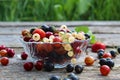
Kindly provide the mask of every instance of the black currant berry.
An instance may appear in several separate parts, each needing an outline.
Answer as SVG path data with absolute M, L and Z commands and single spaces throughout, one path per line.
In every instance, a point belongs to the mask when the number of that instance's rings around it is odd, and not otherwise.
M 111 50 L 110 53 L 111 54 L 113 58 L 115 58 L 117 53 L 115 51 Z
M 106 65 L 106 59 L 105 58 L 101 58 L 99 61 L 100 66 L 105 65 Z
M 49 26 L 47 25 L 42 25 L 40 28 L 46 32 L 49 31 Z
M 99 59 L 103 57 L 104 52 L 100 52 L 96 54 L 98 54 L 98 57 Z
M 76 65 L 75 68 L 75 72 L 79 74 L 80 72 L 81 74 L 84 68 L 82 65 Z
M 73 73 L 72 73 L 68 75 L 68 78 L 70 78 L 70 80 L 79 80 L 78 76 L 77 76 Z
M 51 72 L 50 71 L 54 70 L 54 64 L 50 62 L 46 62 L 44 65 L 44 67 L 45 71 Z
M 61 80 L 60 77 L 61 76 L 52 75 L 54 76 L 51 76 L 49 80 Z
M 36 28 L 31 28 L 30 31 L 31 35 L 33 32 Z
M 104 53 L 105 51 L 103 49 L 99 49 L 97 52 L 97 53 L 102 52 Z
M 65 78 L 62 80 L 72 80 L 69 78 Z
M 66 71 L 68 72 L 72 72 L 74 70 L 74 66 L 72 64 L 68 64 L 66 67 Z
M 55 31 L 55 27 L 54 26 L 50 26 L 49 29 L 50 32 L 54 32 Z
M 120 55 L 120 47 L 118 47 L 117 50 Z
M 87 34 L 84 34 L 87 40 L 88 39 L 90 38 L 90 35 L 86 33 Z
M 111 60 L 107 60 L 106 62 L 106 66 L 107 64 L 110 68 L 114 67 L 114 63 L 112 59 Z

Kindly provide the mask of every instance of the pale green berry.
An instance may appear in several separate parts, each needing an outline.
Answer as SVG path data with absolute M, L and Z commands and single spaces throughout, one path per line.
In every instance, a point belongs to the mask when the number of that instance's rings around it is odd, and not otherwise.
M 43 42 L 47 42 L 46 43 L 50 41 L 48 41 L 49 39 L 45 37 L 43 38 Z
M 54 35 L 50 35 L 49 38 L 50 39 L 54 39 L 56 37 Z
M 49 44 L 50 43 L 53 43 L 53 39 L 48 39 Z
M 33 34 L 32 39 L 35 41 L 39 41 L 40 39 L 40 35 L 38 33 L 34 33 L 36 34 Z
M 67 26 L 66 25 L 62 25 L 61 24 L 60 29 L 64 29 L 67 30 Z
M 66 51 L 71 51 L 72 49 L 71 45 L 70 44 L 66 44 L 63 46 Z
M 74 55 L 73 51 L 68 51 L 67 55 L 70 57 L 72 57 Z
M 71 43 L 75 41 L 75 38 L 72 36 L 68 38 L 68 41 Z
M 77 61 L 76 58 L 72 58 L 71 61 L 72 64 L 76 64 Z
M 84 34 L 80 33 L 78 33 L 77 36 L 77 38 L 81 40 L 85 40 L 85 38 Z

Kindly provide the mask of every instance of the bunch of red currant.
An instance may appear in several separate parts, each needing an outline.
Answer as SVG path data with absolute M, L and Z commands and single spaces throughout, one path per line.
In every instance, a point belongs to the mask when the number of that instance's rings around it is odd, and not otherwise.
M 14 49 L 9 48 L 3 45 L 0 45 L 0 57 L 1 57 L 0 61 L 3 66 L 4 66 L 8 65 L 9 61 L 9 57 L 10 58 L 14 57 L 15 53 Z

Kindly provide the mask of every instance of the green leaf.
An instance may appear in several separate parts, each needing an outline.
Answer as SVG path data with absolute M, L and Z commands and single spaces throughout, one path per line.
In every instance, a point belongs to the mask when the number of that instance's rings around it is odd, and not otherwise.
M 95 35 L 92 34 L 90 39 L 90 43 L 93 44 L 96 42 L 96 38 Z
M 78 32 L 82 31 L 86 33 L 90 32 L 89 31 L 89 28 L 86 26 L 77 26 L 79 27 L 75 27 L 75 31 Z

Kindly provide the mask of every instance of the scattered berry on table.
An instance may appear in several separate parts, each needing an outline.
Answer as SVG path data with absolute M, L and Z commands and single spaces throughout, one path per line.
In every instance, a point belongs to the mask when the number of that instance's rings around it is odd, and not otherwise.
M 99 59 L 103 57 L 104 52 L 100 52 L 98 53 L 97 54 Z
M 24 70 L 29 71 L 31 71 L 32 70 L 34 66 L 33 62 L 25 62 L 23 65 Z
M 107 61 L 105 58 L 101 58 L 99 61 L 100 66 L 105 65 Z
M 39 60 L 37 62 L 36 60 L 34 67 L 35 65 L 35 69 L 39 70 L 38 71 L 42 70 L 42 69 L 44 65 L 43 61 Z
M 90 66 L 94 64 L 95 60 L 92 56 L 86 56 L 84 60 L 84 63 L 88 66 Z
M 69 78 L 72 80 L 79 80 L 78 76 L 73 73 L 71 73 L 68 75 L 68 79 Z
M 0 61 L 3 66 L 7 66 L 9 63 L 9 58 L 7 57 L 2 57 L 0 60 Z
M 111 69 L 110 70 L 109 66 L 105 65 L 103 65 L 100 67 L 100 71 L 101 75 L 106 76 L 110 73 Z
M 14 57 L 15 53 L 14 49 L 8 48 L 7 51 L 7 56 L 11 58 L 12 57 Z
M 75 68 L 75 72 L 79 74 L 82 73 L 82 72 L 84 68 L 82 65 L 76 65 Z
M 100 49 L 106 50 L 104 49 L 106 49 L 106 45 L 104 43 L 100 42 L 95 42 L 97 43 L 92 44 L 92 51 L 95 52 L 96 52 Z
M 28 58 L 28 54 L 26 52 L 22 52 L 21 54 L 21 58 L 22 60 L 26 60 Z
M 54 64 L 50 62 L 45 62 L 44 67 L 45 71 L 46 71 L 50 72 L 54 70 Z
M 105 52 L 103 55 L 103 58 L 112 58 L 112 56 L 109 52 Z
M 113 50 L 111 50 L 110 53 L 113 59 L 114 58 L 117 56 L 117 52 Z
M 51 76 L 49 80 L 61 80 L 60 76 L 54 75 L 52 76 Z
M 120 55 L 120 47 L 118 47 L 117 50 Z
M 72 64 L 68 64 L 66 67 L 66 71 L 68 72 L 72 72 L 74 69 L 74 65 Z

